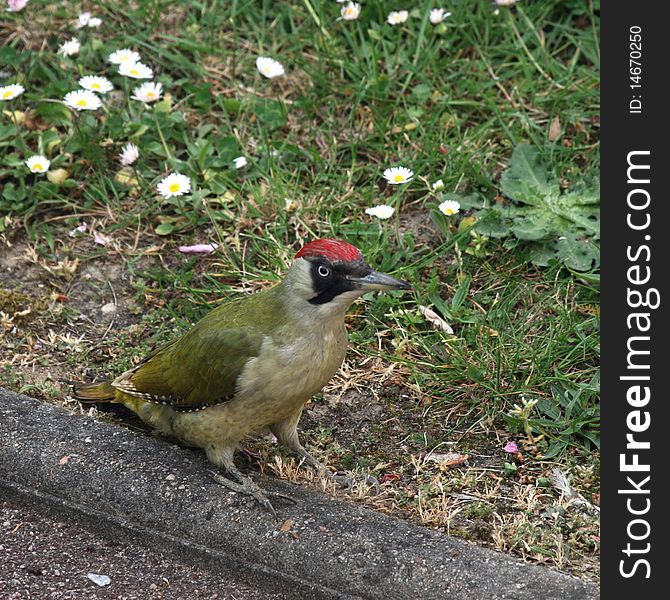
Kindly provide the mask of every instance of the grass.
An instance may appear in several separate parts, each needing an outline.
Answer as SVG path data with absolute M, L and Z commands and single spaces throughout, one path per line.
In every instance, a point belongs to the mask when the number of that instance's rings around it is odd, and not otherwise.
M 553 467 L 567 473 L 574 491 L 597 505 L 599 482 L 599 293 L 593 279 L 560 266 L 534 267 L 514 238 L 495 239 L 474 233 L 468 210 L 447 218 L 435 210 L 442 197 L 430 185 L 442 178 L 447 193 L 476 194 L 501 203 L 500 175 L 518 143 L 534 145 L 566 190 L 599 170 L 599 5 L 582 1 L 527 3 L 500 9 L 485 1 L 449 2 L 450 17 L 436 27 L 427 20 L 433 1 L 415 1 L 406 25 L 391 27 L 384 22 L 389 10 L 404 8 L 400 2 L 366 1 L 358 21 L 336 21 L 340 6 L 331 1 L 246 1 L 181 3 L 142 0 L 133 3 L 97 2 L 91 11 L 104 20 L 101 29 L 72 30 L 76 6 L 38 1 L 0 23 L 0 68 L 10 75 L 0 84 L 21 83 L 27 92 L 2 106 L 0 125 L 1 335 L 8 352 L 0 360 L 0 384 L 72 406 L 61 380 L 120 373 L 192 323 L 228 294 L 253 292 L 279 280 L 302 242 L 316 237 L 339 236 L 359 246 L 373 266 L 412 281 L 414 294 L 374 296 L 353 308 L 349 320 L 351 350 L 341 372 L 307 410 L 301 427 L 307 446 L 335 467 L 373 471 L 384 484 L 380 496 L 364 488 L 354 490 L 353 499 L 465 538 L 596 579 L 599 536 L 597 517 L 550 484 Z M 148 107 L 126 98 L 136 82 L 122 79 L 106 61 L 109 52 L 126 46 L 139 51 L 167 92 L 163 100 Z M 59 102 L 83 74 L 104 74 L 116 84 L 103 112 L 73 114 Z M 261 464 L 293 480 L 310 479 L 280 451 L 258 442 Z M 194 193 L 166 200 L 156 194 L 155 184 L 171 170 L 191 176 Z M 34 153 L 43 153 L 66 175 L 59 183 L 29 173 L 22 161 Z M 258 55 L 271 55 L 287 67 L 285 77 L 263 80 L 254 66 Z M 392 165 L 408 166 L 417 175 L 405 186 L 385 186 L 380 173 Z M 127 140 L 138 144 L 142 156 L 133 168 L 120 169 L 117 156 Z M 416 309 L 429 305 L 453 328 L 453 335 L 434 328 Z M 211 256 L 180 255 L 179 244 L 219 242 Z M 76 34 L 83 43 L 78 57 L 55 55 L 58 45 Z M 384 202 L 397 208 L 388 222 L 365 215 L 364 209 Z M 501 450 L 508 441 L 517 441 L 520 452 L 511 455 Z M 468 459 L 449 467 L 448 451 Z M 250 162 L 240 171 L 231 165 L 238 155 Z M 67 235 L 83 221 L 88 231 Z M 107 236 L 96 244 L 92 232 Z

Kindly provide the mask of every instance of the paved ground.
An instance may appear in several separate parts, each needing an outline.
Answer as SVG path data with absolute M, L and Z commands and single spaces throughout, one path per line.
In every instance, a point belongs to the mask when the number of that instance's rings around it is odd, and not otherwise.
M 256 600 L 285 599 L 285 595 L 265 592 L 182 562 L 162 551 L 123 541 L 114 541 L 76 525 L 62 522 L 28 507 L 2 500 L 0 504 L 0 597 L 4 600 L 98 599 L 149 600 L 159 599 L 172 600 Z M 105 575 L 112 581 L 106 586 L 100 587 L 86 577 L 90 573 Z
M 54 565 L 24 561 L 34 571 L 47 574 L 20 573 L 21 586 L 34 582 L 27 574 L 57 585 L 53 569 L 70 573 L 73 585 L 95 590 L 88 582 L 79 580 L 83 568 L 108 574 L 119 587 L 119 595 L 82 597 L 127 598 L 120 586 L 132 583 L 158 593 L 166 566 L 172 586 L 186 585 L 187 598 L 211 597 L 194 595 L 196 589 L 234 594 L 225 584 L 237 579 L 253 593 L 283 593 L 288 598 L 358 598 L 444 600 L 592 600 L 600 597 L 596 586 L 543 567 L 522 562 L 508 556 L 303 488 L 251 473 L 268 492 L 289 496 L 294 502 L 275 502 L 279 523 L 252 500 L 229 491 L 212 481 L 211 467 L 202 452 L 190 450 L 113 425 L 82 416 L 0 389 L 0 496 L 13 501 L 14 521 L 26 515 L 37 537 L 42 523 L 50 532 L 76 531 L 85 538 L 88 534 L 80 526 L 112 540 L 123 549 L 119 558 L 111 545 L 98 537 L 100 551 L 87 562 L 69 565 L 53 536 L 50 544 Z M 44 507 L 57 521 L 43 521 L 25 508 L 32 506 Z M 7 527 L 13 531 L 19 523 L 3 518 L 3 554 Z M 113 561 L 126 555 L 128 562 L 112 572 Z M 85 557 L 86 542 L 68 547 Z M 76 524 L 76 528 L 63 530 L 59 522 Z M 242 586 L 244 598 L 269 597 L 248 595 Z M 152 549 L 143 553 L 142 544 Z

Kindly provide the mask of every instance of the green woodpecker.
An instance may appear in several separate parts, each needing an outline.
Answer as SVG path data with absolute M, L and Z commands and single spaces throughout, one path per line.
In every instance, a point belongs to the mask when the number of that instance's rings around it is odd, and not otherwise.
M 234 451 L 246 436 L 269 429 L 281 444 L 286 446 L 311 467 L 331 476 L 327 469 L 304 449 L 299 440 L 297 426 L 304 406 L 336 373 L 344 359 L 347 347 L 345 312 L 355 299 L 371 290 L 410 290 L 409 283 L 370 269 L 358 248 L 337 239 L 318 239 L 307 244 L 298 252 L 284 280 L 275 286 L 250 296 L 236 298 L 212 310 L 184 335 L 149 355 L 138 365 L 110 381 L 75 386 L 75 398 L 87 401 L 122 403 L 153 427 L 190 445 L 204 449 L 209 460 L 231 478 L 216 476 L 218 482 L 233 490 L 250 495 L 274 513 L 272 506 L 260 488 L 248 477 L 238 470 L 233 461 Z

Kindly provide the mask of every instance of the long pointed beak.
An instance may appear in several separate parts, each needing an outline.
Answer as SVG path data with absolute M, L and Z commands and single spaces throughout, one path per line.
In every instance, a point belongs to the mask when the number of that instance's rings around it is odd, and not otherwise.
M 374 270 L 364 276 L 351 278 L 351 280 L 359 285 L 362 290 L 369 291 L 402 290 L 407 290 L 411 289 L 411 285 L 405 281 L 397 279 L 389 275 Z

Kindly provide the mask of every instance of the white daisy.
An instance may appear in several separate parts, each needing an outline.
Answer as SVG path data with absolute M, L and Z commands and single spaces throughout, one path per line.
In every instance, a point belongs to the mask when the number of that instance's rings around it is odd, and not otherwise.
M 248 164 L 247 158 L 243 156 L 239 156 L 241 157 L 238 157 L 233 160 L 234 168 L 238 169 L 242 168 Z
M 443 189 L 445 187 L 444 183 L 442 179 L 439 179 L 432 184 L 432 188 L 434 191 L 438 191 Z
M 91 13 L 89 12 L 84 12 L 80 14 L 79 13 L 77 22 L 75 23 L 75 27 L 76 29 L 80 29 L 88 25 L 91 18 Z
M 273 78 L 284 75 L 285 71 L 283 66 L 280 62 L 268 57 L 261 56 L 257 58 L 256 65 L 259 72 L 267 78 Z
M 495 3 L 499 6 L 510 6 L 516 3 L 516 0 L 495 0 Z
M 22 85 L 18 84 L 11 84 L 6 86 L 0 87 L 0 101 L 11 100 L 17 97 L 23 93 L 25 89 Z
M 73 38 L 68 41 L 63 43 L 58 49 L 57 53 L 66 56 L 72 56 L 78 54 L 81 46 L 79 41 L 75 38 Z
M 50 166 L 50 161 L 46 157 L 39 155 L 33 155 L 25 161 L 26 166 L 29 168 L 32 173 L 43 173 L 47 172 Z
M 394 214 L 395 210 L 392 206 L 381 204 L 383 205 L 377 205 L 371 208 L 366 208 L 365 213 L 383 220 L 390 218 Z
M 460 208 L 460 204 L 456 201 L 450 200 L 446 200 L 440 204 L 438 208 L 441 212 L 447 216 L 451 216 L 459 212 Z
M 404 23 L 407 21 L 409 14 L 407 10 L 403 10 L 399 11 L 391 11 L 387 17 L 387 23 L 392 25 L 396 25 Z
M 383 176 L 385 177 L 389 184 L 394 185 L 406 183 L 410 181 L 414 174 L 411 170 L 405 167 L 393 167 L 387 169 L 383 172 Z
M 119 158 L 121 165 L 128 166 L 134 163 L 139 157 L 139 150 L 137 146 L 131 143 L 127 143 L 123 148 Z
M 130 63 L 126 61 L 120 63 L 119 72 L 122 75 L 137 79 L 149 79 L 153 78 L 153 73 L 152 69 L 140 62 Z
M 103 93 L 107 93 L 113 89 L 112 83 L 106 78 L 98 76 L 83 76 L 78 82 L 81 87 L 94 92 Z
M 430 22 L 433 24 L 438 24 L 442 22 L 446 18 L 448 17 L 453 13 L 445 11 L 446 10 L 442 8 L 437 8 L 431 10 L 429 17 Z
M 160 99 L 162 92 L 162 84 L 157 82 L 146 82 L 134 89 L 131 98 L 147 103 L 155 102 Z
M 100 27 L 102 23 L 102 19 L 101 19 L 97 17 L 91 17 L 88 22 L 88 24 L 87 24 L 89 28 L 95 28 Z
M 158 192 L 165 198 L 170 198 L 174 196 L 179 196 L 190 192 L 191 188 L 190 180 L 187 176 L 177 173 L 172 173 L 161 180 L 157 186 Z
M 129 49 L 122 49 L 116 51 L 109 55 L 108 61 L 114 64 L 121 64 L 125 62 L 130 63 L 137 63 L 141 61 L 140 55 L 136 52 Z
M 359 17 L 361 10 L 361 4 L 354 2 L 348 2 L 348 4 L 342 7 L 341 12 L 341 18 L 344 20 L 355 20 Z
M 77 90 L 69 92 L 65 97 L 63 101 L 65 105 L 75 110 L 81 111 L 82 110 L 95 110 L 101 107 L 102 105 L 101 101 L 98 95 L 89 90 Z

